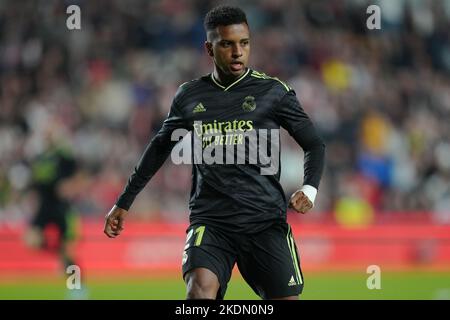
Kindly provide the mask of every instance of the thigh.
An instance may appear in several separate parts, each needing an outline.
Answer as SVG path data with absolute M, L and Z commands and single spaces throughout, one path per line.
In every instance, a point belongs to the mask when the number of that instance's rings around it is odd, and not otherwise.
M 223 299 L 225 295 L 228 283 L 230 279 L 233 267 L 236 260 L 236 251 L 227 235 L 216 229 L 210 226 L 199 224 L 190 226 L 187 230 L 187 235 L 185 247 L 183 252 L 182 265 L 183 279 L 188 272 L 197 268 L 205 268 L 211 271 L 216 275 L 220 285 L 217 297 L 217 299 Z
M 239 269 L 245 280 L 260 297 L 264 299 L 271 299 L 294 296 L 298 296 L 302 292 L 304 281 L 300 266 L 300 260 L 297 249 L 290 226 L 287 224 L 278 224 L 260 233 L 253 235 L 249 235 L 240 247 L 237 261 Z

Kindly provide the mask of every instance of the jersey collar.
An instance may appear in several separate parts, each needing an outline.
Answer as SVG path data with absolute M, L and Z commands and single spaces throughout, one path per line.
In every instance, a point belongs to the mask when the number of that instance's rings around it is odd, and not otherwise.
M 226 91 L 230 89 L 232 87 L 238 83 L 248 75 L 250 71 L 250 68 L 247 68 L 247 71 L 241 76 L 232 83 L 226 87 L 222 85 L 214 78 L 213 73 L 210 74 L 210 76 L 214 84 L 216 85 L 224 91 Z

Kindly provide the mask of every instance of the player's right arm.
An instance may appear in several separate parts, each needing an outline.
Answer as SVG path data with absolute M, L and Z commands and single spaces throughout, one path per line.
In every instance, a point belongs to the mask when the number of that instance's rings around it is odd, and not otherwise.
M 172 141 L 172 134 L 174 130 L 183 128 L 189 130 L 176 102 L 175 98 L 168 115 L 162 127 L 156 135 L 147 146 L 139 161 L 129 179 L 122 193 L 119 197 L 115 205 L 105 217 L 105 224 L 104 233 L 110 237 L 118 236 L 123 228 L 123 221 L 136 196 L 146 185 L 153 176 L 159 169 L 167 158 L 175 145 L 179 141 Z

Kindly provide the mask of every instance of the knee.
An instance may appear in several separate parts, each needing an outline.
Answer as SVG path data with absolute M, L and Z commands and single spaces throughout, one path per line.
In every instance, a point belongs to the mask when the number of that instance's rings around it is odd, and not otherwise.
M 218 282 L 211 279 L 204 279 L 195 276 L 187 278 L 187 299 L 216 299 L 218 290 L 220 286 Z
M 205 282 L 192 280 L 188 282 L 187 287 L 187 299 L 216 299 L 217 293 L 218 288 L 212 283 Z

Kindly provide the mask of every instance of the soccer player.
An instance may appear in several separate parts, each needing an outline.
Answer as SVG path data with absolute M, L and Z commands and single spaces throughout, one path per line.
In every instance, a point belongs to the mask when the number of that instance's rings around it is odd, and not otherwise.
M 134 199 L 164 162 L 177 142 L 170 139 L 174 130 L 182 128 L 191 131 L 192 158 L 195 158 L 196 139 L 201 139 L 202 150 L 219 145 L 248 146 L 248 140 L 242 139 L 242 135 L 257 130 L 278 130 L 283 126 L 305 151 L 304 184 L 290 197 L 289 206 L 298 212 L 305 213 L 313 207 L 324 165 L 325 145 L 317 133 L 311 121 L 300 105 L 293 90 L 283 82 L 247 67 L 250 50 L 250 33 L 245 13 L 238 7 L 220 6 L 207 13 L 204 23 L 207 36 L 205 47 L 214 64 L 213 72 L 200 78 L 181 85 L 176 93 L 169 113 L 161 129 L 146 148 L 123 192 L 106 217 L 104 232 L 108 237 L 114 238 L 121 234 L 127 213 Z M 193 160 L 193 180 L 190 201 L 190 222 L 182 264 L 183 278 L 187 285 L 187 299 L 223 299 L 235 264 L 250 287 L 263 299 L 297 299 L 303 289 L 304 281 L 300 267 L 300 260 L 291 229 L 286 220 L 287 201 L 279 181 L 280 171 L 263 175 L 261 170 L 268 166 L 259 159 L 255 164 L 245 155 L 245 163 L 221 164 Z M 277 148 L 275 159 L 281 156 Z M 259 137 L 258 142 L 265 138 Z
M 73 193 L 72 187 L 78 178 L 77 169 L 77 162 L 69 149 L 58 141 L 58 131 L 50 124 L 45 133 L 44 140 L 45 149 L 33 159 L 31 166 L 32 180 L 30 188 L 37 197 L 38 203 L 38 207 L 25 234 L 25 239 L 26 244 L 33 248 L 51 251 L 55 251 L 59 259 L 63 274 L 66 275 L 67 268 L 72 265 L 76 265 L 74 249 L 77 227 L 77 217 L 69 202 L 70 195 Z M 79 290 L 73 291 L 69 291 L 67 297 L 71 299 L 84 299 L 87 293 L 84 287 Z M 52 243 L 46 231 L 52 226 L 58 231 L 56 242 Z

